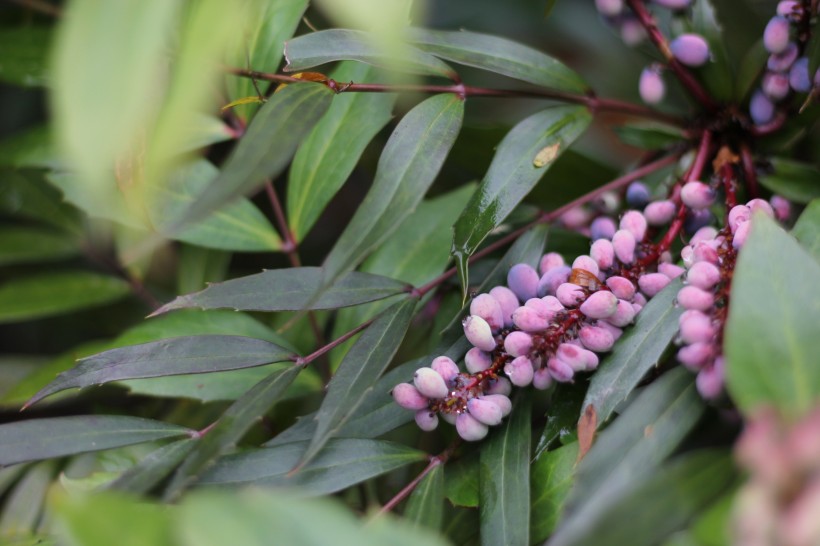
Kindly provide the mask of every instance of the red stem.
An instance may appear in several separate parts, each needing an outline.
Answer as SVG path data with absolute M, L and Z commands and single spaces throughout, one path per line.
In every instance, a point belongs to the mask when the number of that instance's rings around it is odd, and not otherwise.
M 750 195 L 753 199 L 759 197 L 759 189 L 754 161 L 752 154 L 747 144 L 741 144 L 741 157 L 743 166 L 745 183 Z
M 309 355 L 304 357 L 298 357 L 294 359 L 295 364 L 299 366 L 304 366 L 328 352 L 346 341 L 365 329 L 373 323 L 376 318 L 373 318 L 366 321 L 334 340 L 321 347 Z

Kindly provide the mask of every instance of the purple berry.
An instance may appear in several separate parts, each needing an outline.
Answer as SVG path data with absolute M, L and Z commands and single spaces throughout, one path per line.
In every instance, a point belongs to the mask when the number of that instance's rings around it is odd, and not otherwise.
M 684 229 L 687 234 L 690 235 L 696 232 L 703 227 L 707 226 L 714 221 L 714 217 L 710 210 L 706 209 L 692 210 L 694 209 L 688 209 L 684 223 Z
M 532 336 L 526 332 L 518 331 L 514 331 L 508 334 L 504 342 L 504 348 L 507 353 L 512 356 L 515 357 L 527 355 L 532 349 Z
M 775 216 L 779 221 L 784 222 L 789 219 L 791 212 L 791 203 L 785 198 L 779 195 L 773 195 L 770 199 L 770 204 L 775 213 Z
M 698 371 L 714 357 L 713 350 L 711 343 L 698 342 L 683 347 L 678 351 L 677 356 L 678 361 L 692 371 Z
M 633 304 L 625 300 L 619 300 L 614 314 L 606 319 L 607 322 L 616 327 L 624 327 L 632 323 L 636 314 Z M 598 324 L 602 324 L 600 321 Z
M 503 313 L 500 305 L 496 299 L 489 294 L 480 294 L 471 301 L 469 314 L 482 317 L 489 325 L 493 332 L 499 331 L 504 325 Z
M 547 367 L 551 376 L 558 382 L 570 382 L 574 375 L 574 371 L 567 363 L 556 357 L 552 357 L 548 360 Z
M 690 261 L 689 265 L 703 261 L 715 264 L 719 264 L 720 260 L 719 256 L 715 248 L 705 243 L 700 243 L 695 245 Z
M 696 378 L 696 387 L 703 398 L 709 400 L 717 398 L 721 394 L 724 384 L 724 366 L 722 357 L 718 357 L 711 366 L 707 366 L 699 372 Z
M 623 0 L 595 0 L 596 10 L 597 8 L 598 12 L 605 16 L 613 17 L 619 14 L 623 11 Z
M 533 381 L 533 387 L 539 390 L 545 390 L 552 386 L 553 380 L 549 368 L 545 367 L 534 372 Z
M 528 306 L 520 306 L 513 314 L 513 322 L 519 329 L 525 332 L 539 332 L 545 330 L 549 325 L 549 320 L 542 315 L 532 307 Z
M 510 400 L 507 396 L 500 394 L 495 394 L 491 395 L 485 395 L 480 398 L 485 401 L 490 402 L 498 406 L 501 411 L 502 417 L 506 417 L 511 412 L 512 408 L 512 404 Z
M 712 289 L 720 280 L 721 276 L 720 269 L 715 265 L 707 261 L 702 261 L 693 264 L 689 270 L 686 278 L 687 284 L 706 290 Z
M 660 70 L 656 65 L 651 65 L 650 67 L 644 68 L 640 76 L 639 83 L 639 93 L 642 100 L 648 104 L 656 104 L 662 101 L 665 96 L 666 88 Z
M 648 187 L 640 181 L 634 181 L 627 188 L 625 197 L 627 204 L 631 207 L 636 209 L 645 207 L 650 202 L 650 193 Z
M 456 425 L 457 414 L 455 413 L 440 413 L 440 418 L 446 422 L 452 425 Z
M 444 379 L 440 374 L 433 369 L 428 367 L 423 367 L 416 370 L 414 377 L 414 384 L 417 390 L 425 397 L 431 399 L 440 399 L 446 397 L 449 391 Z
M 648 224 L 654 226 L 662 226 L 670 223 L 675 216 L 676 212 L 676 206 L 672 201 L 666 200 L 662 200 L 649 203 L 644 210 L 644 216 Z
M 701 311 L 705 311 L 711 308 L 714 304 L 714 296 L 712 293 L 690 285 L 682 288 L 678 293 L 677 300 L 680 305 L 686 309 L 693 309 Z
M 737 229 L 735 233 L 733 238 L 732 243 L 734 249 L 739 250 L 743 245 L 748 237 L 750 230 L 751 226 L 751 222 L 749 221 L 740 224 Z
M 637 242 L 634 236 L 630 231 L 621 229 L 614 234 L 612 241 L 616 257 L 624 264 L 631 264 L 635 259 L 635 251 L 637 244 Z
M 767 69 L 776 72 L 786 72 L 793 66 L 799 54 L 798 46 L 794 42 L 790 42 L 787 47 L 781 54 L 771 54 L 767 61 Z
M 496 346 L 496 341 L 489 325 L 482 317 L 471 315 L 463 320 L 463 326 L 465 335 L 472 345 L 482 350 L 490 352 L 494 350 Z
M 604 319 L 613 315 L 617 309 L 618 299 L 611 291 L 602 290 L 592 294 L 581 304 L 580 309 L 583 314 L 592 319 Z
M 681 190 L 681 199 L 685 205 L 693 209 L 702 209 L 707 208 L 713 204 L 717 193 L 710 186 L 699 181 L 692 181 L 685 183 Z
M 608 331 L 612 336 L 615 341 L 616 341 L 623 335 L 623 331 L 618 327 L 612 324 L 608 321 L 598 321 L 597 324 L 598 327 Z
M 557 287 L 556 294 L 557 298 L 561 304 L 567 307 L 575 307 L 584 300 L 585 294 L 582 288 L 578 285 L 566 282 Z
M 619 276 L 614 276 L 607 279 L 606 284 L 607 286 L 617 298 L 629 301 L 631 301 L 635 293 L 635 286 L 629 279 Z
M 692 344 L 700 342 L 709 342 L 714 338 L 716 331 L 710 318 L 702 312 L 693 310 L 683 312 L 679 321 L 680 329 L 680 336 L 683 341 L 688 344 Z
M 761 88 L 768 98 L 776 102 L 785 98 L 788 94 L 790 89 L 788 76 L 784 73 L 774 72 L 767 72 L 762 79 Z
M 596 263 L 599 269 L 605 270 L 611 268 L 614 264 L 615 255 L 612 243 L 606 239 L 599 239 L 594 241 L 590 249 L 590 256 Z
M 767 98 L 763 91 L 757 90 L 753 95 L 750 101 L 749 112 L 752 119 L 755 124 L 762 125 L 771 121 L 774 116 L 775 107 L 773 102 Z
M 598 366 L 600 361 L 596 353 L 589 350 L 583 349 L 582 354 L 585 360 L 585 371 L 594 371 Z
M 532 381 L 534 373 L 532 362 L 528 357 L 523 355 L 517 357 L 505 365 L 504 372 L 508 377 L 512 384 L 519 387 L 524 387 L 530 384 Z
M 585 347 L 591 351 L 600 352 L 605 352 L 611 350 L 615 341 L 612 335 L 606 330 L 600 327 L 585 325 L 579 332 L 579 338 Z
M 686 8 L 690 5 L 692 0 L 654 0 L 655 3 L 664 7 L 671 9 L 677 10 L 681 10 Z
M 456 419 L 456 428 L 457 432 L 461 438 L 467 441 L 477 441 L 482 439 L 488 434 L 488 427 L 467 413 L 460 413 Z
M 543 303 L 543 308 L 547 310 L 549 316 L 553 316 L 554 314 L 565 310 L 564 306 L 560 302 L 555 296 L 544 296 L 541 300 Z
M 455 377 L 459 374 L 459 369 L 455 362 L 447 356 L 439 356 L 433 360 L 430 367 L 443 377 L 446 383 L 450 384 Z
M 508 273 L 507 279 L 507 283 L 509 287 L 522 302 L 528 299 L 536 296 L 538 284 L 540 280 L 538 274 L 534 268 L 528 264 L 520 263 L 513 266 Z
M 646 32 L 642 24 L 635 17 L 623 17 L 620 22 L 620 35 L 625 44 L 629 46 L 636 46 L 645 40 L 647 36 Z
M 428 432 L 434 430 L 438 425 L 439 420 L 436 413 L 427 409 L 423 409 L 416 412 L 415 417 L 416 423 L 421 430 Z
M 686 271 L 685 268 L 679 266 L 674 264 L 668 263 L 662 263 L 658 265 L 658 272 L 662 273 L 671 279 L 674 279 L 680 276 Z
M 600 216 L 593 220 L 590 226 L 590 236 L 593 241 L 600 239 L 611 239 L 617 229 L 615 221 L 611 218 L 607 216 Z
M 467 409 L 472 416 L 477 420 L 482 423 L 489 426 L 494 426 L 500 424 L 503 418 L 501 408 L 496 403 L 479 398 L 472 398 L 467 403 Z
M 562 214 L 559 218 L 566 228 L 573 230 L 577 230 L 586 226 L 589 222 L 591 215 L 589 211 L 582 207 L 575 207 Z
M 710 53 L 708 44 L 702 36 L 692 33 L 680 35 L 670 43 L 670 48 L 674 56 L 682 63 L 688 66 L 695 67 L 703 66 L 709 59 Z
M 647 229 L 647 221 L 641 212 L 634 210 L 629 210 L 622 217 L 619 226 L 621 230 L 625 229 L 632 233 L 637 242 L 643 240 Z
M 484 390 L 485 394 L 490 395 L 502 395 L 509 396 L 512 391 L 512 386 L 509 380 L 504 377 L 498 377 L 495 379 L 491 379 L 487 381 L 487 386 Z
M 671 281 L 671 279 L 662 273 L 648 273 L 650 274 L 645 274 L 639 277 L 638 284 L 642 292 L 648 297 L 653 297 L 665 288 Z
M 393 388 L 392 395 L 396 403 L 403 408 L 413 410 L 420 410 L 428 408 L 429 404 L 429 400 L 422 395 L 414 386 L 408 383 L 400 383 Z
M 796 10 L 800 10 L 800 0 L 783 0 L 778 3 L 776 10 L 777 14 L 784 17 L 788 17 L 795 13 Z
M 806 57 L 800 57 L 792 66 L 789 73 L 789 81 L 790 85 L 796 92 L 805 93 L 811 89 L 812 85 L 809 76 L 809 59 Z
M 512 326 L 512 314 L 518 307 L 520 303 L 517 297 L 509 288 L 502 286 L 496 286 L 490 290 L 489 294 L 498 302 L 501 309 L 504 322 L 504 326 L 508 328 Z
M 542 275 L 542 276 L 552 269 L 566 265 L 563 257 L 561 254 L 554 252 L 549 252 L 542 257 L 539 264 L 539 269 Z
M 785 51 L 789 44 L 790 32 L 790 27 L 789 22 L 785 17 L 779 16 L 774 16 L 768 23 L 764 30 L 763 39 L 764 47 L 771 53 L 777 54 Z
M 558 288 L 561 284 L 566 283 L 571 272 L 571 268 L 565 265 L 551 269 L 542 276 L 537 287 L 537 295 L 543 297 L 556 294 Z
M 572 267 L 574 269 L 581 269 L 585 270 L 590 273 L 594 276 L 597 276 L 600 272 L 598 264 L 593 258 L 587 255 L 581 255 L 576 258 L 573 262 Z
M 465 366 L 468 372 L 472 374 L 478 373 L 490 368 L 492 365 L 492 358 L 490 354 L 476 347 L 472 347 L 465 355 Z

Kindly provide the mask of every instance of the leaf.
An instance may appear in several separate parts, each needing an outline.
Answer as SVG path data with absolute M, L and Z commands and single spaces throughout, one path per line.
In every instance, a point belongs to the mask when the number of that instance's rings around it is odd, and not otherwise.
M 190 434 L 191 430 L 175 425 L 136 417 L 96 415 L 33 419 L 0 425 L 0 465 L 58 457 L 85 452 L 96 451 Z
M 582 406 L 587 387 L 579 382 L 577 383 L 563 386 L 552 393 L 546 416 L 547 422 L 535 450 L 534 460 L 538 460 L 549 448 L 555 440 L 559 440 L 561 444 L 566 445 L 577 441 L 575 428 L 582 413 Z
M 329 109 L 304 140 L 297 151 L 289 173 L 288 184 L 287 207 L 289 224 L 296 240 L 301 241 L 308 233 L 332 198 L 348 179 L 367 145 L 390 119 L 395 95 L 383 93 L 343 93 L 335 98 Z M 352 62 L 343 62 L 329 76 L 338 82 L 367 81 L 376 71 L 365 64 Z
M 816 260 L 820 261 L 820 199 L 816 199 L 808 204 L 798 219 L 791 233 L 800 243 Z
M 809 42 L 806 47 L 806 51 L 805 55 L 809 58 L 809 74 L 815 74 L 820 66 L 820 36 L 819 38 L 816 25 L 814 26 Z
M 83 359 L 72 369 L 63 373 L 32 397 L 23 408 L 25 408 L 54 393 L 71 388 L 83 388 L 119 380 L 214 372 L 240 369 L 293 359 L 296 355 L 288 350 L 263 340 L 248 337 L 220 335 L 181 337 L 109 350 Z
M 425 75 L 440 76 L 451 79 L 457 79 L 455 72 L 439 59 L 414 47 L 408 45 L 398 44 L 394 51 L 387 52 L 378 46 L 377 38 L 363 31 L 342 29 L 332 29 L 309 33 L 290 40 L 285 43 L 286 72 L 297 72 L 333 61 L 346 60 L 353 60 L 388 68 L 393 68 L 406 72 Z
M 29 87 L 46 85 L 50 82 L 47 67 L 48 52 L 50 51 L 52 31 L 47 27 L 28 26 L 24 27 L 0 29 L 0 50 L 4 51 L 3 62 L 0 66 L 0 80 L 11 84 Z
M 479 506 L 479 489 L 480 469 L 479 458 L 480 452 L 472 452 L 447 464 L 447 472 L 445 476 L 445 496 L 453 506 L 474 508 Z
M 578 93 L 585 93 L 588 87 L 579 76 L 559 61 L 525 45 L 497 36 L 466 31 L 441 31 L 417 28 L 411 30 L 409 36 L 411 41 L 423 50 L 449 61 L 489 71 L 539 86 L 559 90 Z
M 208 282 L 222 281 L 226 276 L 231 254 L 227 252 L 204 248 L 192 245 L 180 245 L 179 265 L 177 269 L 177 293 L 183 294 L 204 289 Z
M 658 365 L 660 360 L 678 332 L 678 319 L 683 311 L 675 305 L 676 296 L 682 285 L 679 279 L 671 283 L 660 293 L 653 297 L 637 316 L 636 324 L 626 330 L 624 334 L 617 342 L 612 353 L 604 358 L 597 372 L 593 375 L 583 404 L 584 408 L 592 406 L 596 409 L 599 426 L 607 421 L 617 406 L 633 391 L 649 370 Z
M 528 393 L 517 397 L 515 408 L 506 422 L 502 424 L 484 444 L 480 453 L 480 502 L 479 507 L 481 519 L 480 535 L 482 545 L 520 545 L 527 546 L 531 543 L 529 534 L 530 524 L 530 466 L 529 461 L 531 450 L 531 403 Z
M 452 94 L 440 94 L 427 99 L 407 113 L 393 132 L 380 157 L 374 182 L 357 211 L 327 257 L 323 265 L 325 273 L 325 283 L 334 281 L 339 275 L 350 270 L 378 245 L 386 239 L 417 206 L 437 175 L 460 130 L 464 109 L 464 101 Z
M 556 526 L 565 501 L 569 494 L 573 482 L 578 451 L 578 443 L 572 443 L 544 453 L 536 459 L 531 468 L 531 499 L 530 538 L 533 543 L 539 543 L 549 538 Z
M 341 426 L 352 417 L 363 400 L 376 384 L 378 379 L 387 367 L 398 349 L 410 324 L 417 301 L 414 297 L 398 302 L 380 314 L 359 338 L 347 354 L 328 385 L 327 393 L 317 414 L 317 429 L 300 463 L 301 468 L 318 454 L 329 439 L 337 434 Z
M 534 158 L 544 148 L 556 146 L 556 157 L 566 149 L 583 131 L 592 119 L 586 108 L 575 106 L 556 106 L 532 115 L 517 125 L 507 134 L 499 145 L 488 171 L 478 190 L 455 223 L 452 251 L 457 263 L 464 291 L 468 283 L 467 269 L 468 259 L 476 250 L 485 237 L 502 222 L 536 184 L 549 168 L 549 164 L 537 168 L 533 163 Z
M 121 192 L 115 192 L 109 195 L 104 192 L 99 192 L 92 186 L 88 184 L 86 179 L 78 173 L 58 171 L 52 171 L 45 175 L 48 182 L 62 192 L 64 200 L 86 213 L 90 218 L 102 218 L 130 228 L 142 230 L 146 227 L 140 211 L 135 208 L 133 201 L 129 199 Z M 108 184 L 114 185 L 115 180 L 107 179 Z
M 15 168 L 37 167 L 57 169 L 66 167 L 60 158 L 53 141 L 51 129 L 47 126 L 37 126 L 23 131 L 14 133 L 11 137 L 4 138 L 0 143 L 0 166 Z
M 55 231 L 41 228 L 29 228 L 17 226 L 10 228 L 0 228 L 0 266 L 27 263 L 55 261 L 74 255 L 79 252 L 78 243 L 72 238 Z
M 820 170 L 817 166 L 803 163 L 783 158 L 771 158 L 774 172 L 759 177 L 760 183 L 769 190 L 782 195 L 791 201 L 798 203 L 807 203 L 814 199 L 820 197 Z
M 38 318 L 63 314 L 81 309 L 100 306 L 124 297 L 130 290 L 125 281 L 116 278 L 83 271 L 63 271 L 54 273 L 41 273 L 21 279 L 15 279 L 0 285 L 0 323 L 18 322 Z
M 212 212 L 238 196 L 250 193 L 267 178 L 274 179 L 284 170 L 302 140 L 329 107 L 333 92 L 322 84 L 301 83 L 290 85 L 281 92 L 277 93 L 262 106 L 232 154 L 225 163 L 221 172 L 195 200 L 167 231 L 174 232 L 191 223 L 202 219 Z
M 764 70 L 766 66 L 769 53 L 764 46 L 762 36 L 748 50 L 741 61 L 737 73 L 736 82 L 735 99 L 737 103 L 744 103 L 752 90 L 760 75 Z
M 615 127 L 615 131 L 621 140 L 626 144 L 643 149 L 650 150 L 657 150 L 666 148 L 680 142 L 684 139 L 684 135 L 680 129 L 656 123 L 644 122 L 636 122 Z
M 145 495 L 155 487 L 176 468 L 197 444 L 196 439 L 189 438 L 172 442 L 153 451 L 143 458 L 135 465 L 124 472 L 117 478 L 105 486 L 105 489 Z
M 439 531 L 443 522 L 444 498 L 444 466 L 440 464 L 432 469 L 416 487 L 410 496 L 403 514 L 405 519 L 414 523 L 414 527 L 424 527 Z
M 182 130 L 176 143 L 175 151 L 179 154 L 183 154 L 196 151 L 224 141 L 237 138 L 239 136 L 236 130 L 232 128 L 222 121 L 219 117 L 212 115 L 199 114 L 192 116 L 187 125 Z
M 8 495 L 0 519 L 0 534 L 2 538 L 25 536 L 35 532 L 42 516 L 44 502 L 50 485 L 53 480 L 56 466 L 54 461 L 43 461 L 26 469 L 25 473 L 15 485 Z
M 192 308 L 210 309 L 225 308 L 247 311 L 271 311 L 332 309 L 360 304 L 385 298 L 407 291 L 407 285 L 398 281 L 379 276 L 356 272 L 349 273 L 339 279 L 314 302 L 313 298 L 322 283 L 322 269 L 313 267 L 301 267 L 277 270 L 272 270 L 211 285 L 203 291 L 178 297 L 154 312 L 153 316 L 177 309 Z
M 77 210 L 64 203 L 60 193 L 44 180 L 40 173 L 0 170 L 3 182 L 0 186 L 0 210 L 13 215 L 42 221 L 49 225 L 65 230 L 78 235 L 82 232 L 80 216 Z
M 730 101 L 733 96 L 734 71 L 735 66 L 730 60 L 724 43 L 725 31 L 717 18 L 717 14 L 712 0 L 702 0 L 692 6 L 692 31 L 706 39 L 709 45 L 710 61 L 698 69 L 701 82 L 712 97 L 719 101 Z
M 739 255 L 733 278 L 724 346 L 726 358 L 727 388 L 740 409 L 747 415 L 762 406 L 773 406 L 786 416 L 798 417 L 813 407 L 820 396 L 820 369 L 816 364 L 820 343 L 815 326 L 820 323 L 820 309 L 815 298 L 805 296 L 814 293 L 817 280 L 820 276 L 820 264 L 770 219 L 755 213 L 750 234 Z

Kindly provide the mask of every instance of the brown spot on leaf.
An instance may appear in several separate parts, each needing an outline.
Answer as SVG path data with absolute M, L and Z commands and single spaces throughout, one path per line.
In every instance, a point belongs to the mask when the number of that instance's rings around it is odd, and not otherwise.
M 597 412 L 594 406 L 591 404 L 586 406 L 582 415 L 578 423 L 577 432 L 579 447 L 578 455 L 576 460 L 576 464 L 581 461 L 591 448 L 594 440 L 595 433 L 597 426 Z
M 538 152 L 533 160 L 533 165 L 537 168 L 541 168 L 552 162 L 557 157 L 560 147 L 560 143 L 557 143 L 550 145 L 543 148 Z

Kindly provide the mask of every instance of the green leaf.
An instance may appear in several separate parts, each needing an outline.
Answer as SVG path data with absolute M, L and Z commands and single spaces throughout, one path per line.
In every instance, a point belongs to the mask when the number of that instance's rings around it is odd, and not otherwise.
M 197 444 L 196 439 L 189 438 L 172 442 L 153 451 L 146 456 L 140 459 L 138 463 L 124 472 L 117 478 L 106 485 L 105 489 L 137 494 L 147 494 L 175 469 Z
M 736 80 L 735 100 L 739 103 L 744 103 L 752 90 L 760 75 L 764 70 L 766 66 L 769 53 L 764 46 L 762 36 L 748 50 L 741 61 L 738 70 Z
M 237 138 L 239 136 L 236 130 L 232 128 L 215 115 L 195 114 L 191 118 L 186 127 L 180 128 L 183 129 L 176 144 L 175 151 L 179 154 L 183 154 L 197 151 L 217 143 Z
M 814 199 L 820 197 L 820 169 L 815 165 L 807 164 L 783 158 L 770 158 L 774 171 L 759 178 L 760 183 L 771 191 L 782 195 L 791 201 L 798 203 L 807 203 Z
M 367 145 L 390 119 L 395 95 L 384 93 L 344 93 L 335 98 L 329 109 L 302 143 L 296 153 L 289 174 L 287 204 L 289 224 L 296 240 L 301 241 L 308 233 L 332 198 L 349 177 Z M 368 81 L 377 72 L 364 63 L 343 62 L 329 76 L 340 83 Z
M 536 447 L 534 456 L 536 460 L 546 452 L 556 439 L 562 444 L 567 445 L 575 440 L 577 434 L 576 429 L 579 418 L 583 414 L 581 410 L 588 386 L 578 382 L 571 385 L 565 385 L 552 392 L 546 415 L 547 422 Z
M 416 527 L 424 527 L 439 531 L 443 522 L 444 508 L 444 466 L 440 464 L 432 469 L 418 485 L 410 496 L 403 515 L 405 519 L 414 523 Z
M 479 506 L 479 481 L 480 475 L 479 452 L 472 452 L 453 462 L 448 463 L 445 478 L 445 497 L 455 506 L 474 508 Z
M 334 281 L 339 275 L 350 270 L 378 245 L 385 240 L 416 207 L 436 177 L 460 129 L 464 111 L 464 101 L 452 94 L 440 94 L 427 99 L 407 113 L 391 135 L 380 157 L 374 182 L 354 216 L 337 241 L 324 263 L 325 283 Z
M 74 255 L 79 252 L 78 243 L 72 238 L 52 230 L 16 226 L 11 228 L 0 228 L 0 266 L 25 263 L 32 263 L 53 261 Z
M 680 129 L 656 123 L 646 122 L 635 122 L 616 127 L 615 131 L 624 143 L 639 148 L 649 150 L 656 150 L 663 149 L 680 142 L 685 138 L 683 133 Z
M 342 29 L 331 29 L 311 33 L 289 40 L 285 44 L 286 72 L 297 72 L 333 61 L 346 60 L 353 60 L 388 68 L 394 68 L 407 72 L 418 74 L 440 76 L 452 79 L 456 78 L 455 72 L 439 59 L 412 46 L 402 45 L 394 51 L 387 52 L 378 46 L 377 38 L 363 31 Z
M 817 26 L 816 23 L 812 31 L 810 40 L 806 47 L 806 51 L 805 55 L 809 58 L 809 74 L 815 74 L 820 66 L 820 36 L 818 36 Z
M 556 106 L 532 115 L 517 125 L 507 134 L 499 145 L 488 171 L 477 192 L 455 223 L 452 252 L 456 259 L 464 291 L 468 285 L 467 266 L 469 257 L 474 253 L 487 234 L 498 226 L 533 188 L 549 168 L 552 163 L 584 130 L 591 121 L 591 115 L 585 108 L 577 106 Z
M 193 222 L 203 219 L 212 212 L 238 196 L 248 194 L 258 187 L 266 178 L 272 179 L 282 172 L 290 161 L 299 144 L 330 106 L 333 92 L 324 85 L 309 83 L 296 83 L 288 86 L 270 99 L 262 106 L 234 151 L 225 163 L 221 172 L 195 200 L 168 230 L 174 232 Z
M 231 256 L 230 252 L 218 251 L 191 245 L 180 245 L 179 264 L 177 271 L 177 293 L 183 294 L 201 290 L 205 288 L 208 282 L 217 282 L 225 279 Z
M 77 234 L 82 233 L 80 216 L 75 209 L 64 202 L 59 192 L 46 182 L 40 172 L 0 170 L 0 176 L 3 182 L 0 186 L 0 210 L 10 214 L 42 221 L 52 226 Z
M 627 329 L 622 337 L 617 341 L 612 353 L 604 358 L 597 372 L 593 375 L 583 404 L 584 408 L 591 405 L 595 408 L 598 425 L 603 424 L 612 414 L 615 409 L 633 390 L 650 369 L 657 366 L 661 358 L 677 334 L 679 328 L 678 320 L 683 310 L 675 305 L 676 296 L 682 285 L 681 281 L 677 280 L 671 283 L 660 293 L 653 297 L 639 314 L 635 325 Z
M 128 199 L 123 193 L 119 191 L 108 194 L 96 191 L 94 187 L 86 183 L 86 179 L 78 173 L 58 171 L 52 171 L 45 175 L 48 182 L 62 192 L 64 200 L 86 213 L 89 217 L 105 219 L 127 227 L 141 230 L 146 228 L 140 211 L 135 208 L 132 200 Z M 116 185 L 114 180 L 108 179 L 111 185 Z
M 54 393 L 71 388 L 83 388 L 120 380 L 188 374 L 197 374 L 240 369 L 289 360 L 296 356 L 290 351 L 267 341 L 248 337 L 220 335 L 181 337 L 109 350 L 83 359 L 72 369 L 63 373 L 32 397 L 25 406 L 29 406 Z
M 357 439 L 336 439 L 328 441 L 322 452 L 293 475 L 288 474 L 299 461 L 307 446 L 307 442 L 290 443 L 275 447 L 251 450 L 222 458 L 197 482 L 202 485 L 231 483 L 236 484 L 252 482 L 257 485 L 272 486 L 298 487 L 307 494 L 318 495 L 333 493 L 360 482 L 412 463 L 424 460 L 427 456 L 422 452 L 396 443 L 379 440 Z
M 0 29 L 0 50 L 4 51 L 3 61 L 0 67 L 0 80 L 9 83 L 26 87 L 47 85 L 49 81 L 47 66 L 47 60 L 50 49 L 52 30 L 47 27 L 28 26 L 26 27 Z
M 0 517 L 0 538 L 19 537 L 29 535 L 37 530 L 38 523 L 42 515 L 44 502 L 55 473 L 55 461 L 44 461 L 27 468 L 25 473 L 8 495 Z
M 701 82 L 712 97 L 719 101 L 730 101 L 733 96 L 734 70 L 735 66 L 729 59 L 724 42 L 725 33 L 721 24 L 718 20 L 716 11 L 711 0 L 701 0 L 692 5 L 692 31 L 707 39 L 711 60 L 698 69 Z
M 38 318 L 63 314 L 81 309 L 103 305 L 124 297 L 129 291 L 128 283 L 120 279 L 84 271 L 65 271 L 56 273 L 41 273 L 24 278 L 8 281 L 0 286 L 0 323 L 18 322 Z
M 135 417 L 101 415 L 97 416 L 87 415 L 36 419 L 21 421 L 0 425 L 0 465 L 5 465 L 100 450 L 186 435 L 193 432 L 186 428 L 166 423 Z
M 483 445 L 480 454 L 480 502 L 479 507 L 481 519 L 480 535 L 482 545 L 528 546 L 531 542 L 529 533 L 530 527 L 530 490 L 531 418 L 531 402 L 528 393 L 517 396 L 514 410 L 506 422 L 501 425 Z
M 808 204 L 798 219 L 791 233 L 810 254 L 820 262 L 820 199 L 816 199 Z
M 317 429 L 301 461 L 300 466 L 306 464 L 317 455 L 329 439 L 336 435 L 343 424 L 352 417 L 366 396 L 371 391 L 397 351 L 410 324 L 417 301 L 414 297 L 398 302 L 380 314 L 359 338 L 347 354 L 327 387 L 327 393 L 317 414 Z
M 588 87 L 579 76 L 559 61 L 539 51 L 519 43 L 497 36 L 466 31 L 440 31 L 424 29 L 412 29 L 409 36 L 411 41 L 423 50 L 449 61 L 489 71 L 540 86 L 569 92 L 584 93 Z
M 53 169 L 66 167 L 60 158 L 53 141 L 51 130 L 49 126 L 38 126 L 18 133 L 0 141 L 0 166 L 4 167 L 19 168 L 31 167 L 36 168 L 49 168 Z
M 575 473 L 575 468 L 579 445 L 575 442 L 544 453 L 537 457 L 531 468 L 531 510 L 530 533 L 531 541 L 540 543 L 550 537 L 557 524 L 565 502 L 572 486 Z
M 350 306 L 386 298 L 407 291 L 407 285 L 389 278 L 352 271 L 338 280 L 314 302 L 313 297 L 320 288 L 322 280 L 322 269 L 313 267 L 301 267 L 268 271 L 211 285 L 202 291 L 178 297 L 154 312 L 155 316 L 175 309 L 194 308 L 209 309 L 226 308 L 247 311 L 268 311 L 333 309 Z
M 747 415 L 762 406 L 773 406 L 788 417 L 798 417 L 813 407 L 820 397 L 820 368 L 816 365 L 820 342 L 816 326 L 820 321 L 820 309 L 815 298 L 806 296 L 815 293 L 817 280 L 820 276 L 820 263 L 811 257 L 800 245 L 772 220 L 761 214 L 754 214 L 750 234 L 739 255 L 734 272 L 724 346 L 727 362 L 727 388 L 740 409 Z

